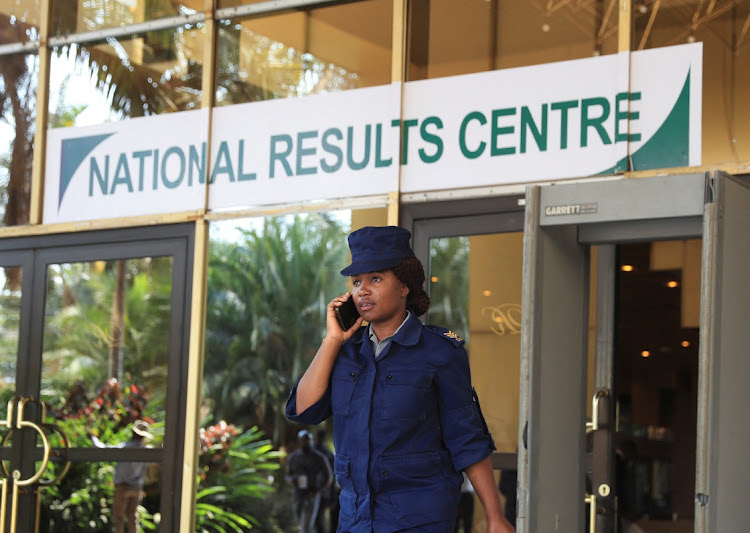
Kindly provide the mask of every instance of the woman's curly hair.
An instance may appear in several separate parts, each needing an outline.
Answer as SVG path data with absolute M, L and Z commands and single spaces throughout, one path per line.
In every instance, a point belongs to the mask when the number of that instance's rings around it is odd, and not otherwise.
M 406 307 L 418 316 L 422 315 L 428 311 L 430 304 L 430 299 L 423 287 L 425 279 L 425 272 L 421 261 L 415 257 L 409 257 L 392 269 L 398 280 L 408 287 L 409 291 Z

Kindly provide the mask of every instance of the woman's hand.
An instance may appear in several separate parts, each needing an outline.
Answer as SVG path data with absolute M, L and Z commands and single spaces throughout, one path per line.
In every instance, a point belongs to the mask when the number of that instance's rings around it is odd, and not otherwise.
M 515 530 L 508 520 L 503 517 L 500 519 L 492 521 L 488 521 L 487 528 L 487 533 L 515 533 Z
M 296 405 L 296 415 L 301 413 L 321 398 L 326 391 L 334 363 L 342 344 L 353 336 L 363 321 L 361 316 L 349 330 L 344 331 L 339 324 L 336 315 L 336 309 L 353 296 L 348 292 L 331 300 L 327 308 L 326 325 L 327 333 L 310 365 L 298 383 Z
M 342 343 L 352 337 L 362 324 L 363 318 L 359 317 L 352 327 L 347 330 L 343 330 L 337 319 L 336 309 L 340 307 L 345 302 L 353 297 L 349 291 L 334 299 L 328 304 L 326 322 L 327 330 L 326 337 L 332 340 Z

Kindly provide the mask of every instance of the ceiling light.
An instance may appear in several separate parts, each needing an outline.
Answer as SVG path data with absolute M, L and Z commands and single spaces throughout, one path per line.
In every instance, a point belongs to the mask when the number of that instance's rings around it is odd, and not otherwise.
M 433 283 L 437 283 L 439 281 L 439 277 L 437 276 L 432 276 L 430 280 Z
M 483 293 L 484 296 L 490 296 L 492 295 L 492 291 L 488 290 L 484 290 Z
M 690 342 L 686 340 L 685 340 L 683 341 L 682 341 L 681 345 L 686 348 L 690 346 Z
M 645 14 L 648 10 L 648 6 L 644 3 L 645 4 L 641 4 L 637 7 L 638 11 L 642 14 Z
M 671 280 L 667 282 L 667 286 L 670 288 L 674 288 L 678 286 L 679 284 L 678 282 L 674 280 Z
M 641 352 L 641 356 L 644 358 L 646 358 L 650 357 L 651 354 L 650 353 L 648 350 L 645 350 Z
M 621 266 L 621 270 L 625 272 L 630 272 L 634 270 L 634 269 L 633 265 L 627 265 L 627 264 Z
M 541 28 L 544 33 L 546 33 L 550 31 L 550 25 L 546 23 L 542 25 Z

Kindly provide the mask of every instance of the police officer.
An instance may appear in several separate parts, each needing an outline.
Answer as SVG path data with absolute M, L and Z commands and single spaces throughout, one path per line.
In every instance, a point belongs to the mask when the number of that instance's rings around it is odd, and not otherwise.
M 341 533 L 414 531 L 448 533 L 454 528 L 464 470 L 487 514 L 488 533 L 512 533 L 514 528 L 504 518 L 489 457 L 495 446 L 485 424 L 470 379 L 468 358 L 460 337 L 442 328 L 425 325 L 417 318 L 428 310 L 429 298 L 423 289 L 424 269 L 409 246 L 410 232 L 399 227 L 366 227 L 349 234 L 352 263 L 340 273 L 351 278 L 353 291 L 332 299 L 327 309 L 327 333 L 313 361 L 291 394 L 285 411 L 291 420 L 316 425 L 332 415 L 335 453 L 334 472 L 341 487 L 339 524 Z M 352 297 L 361 316 L 349 330 L 343 331 L 336 319 L 336 308 Z M 361 328 L 364 319 L 370 324 Z

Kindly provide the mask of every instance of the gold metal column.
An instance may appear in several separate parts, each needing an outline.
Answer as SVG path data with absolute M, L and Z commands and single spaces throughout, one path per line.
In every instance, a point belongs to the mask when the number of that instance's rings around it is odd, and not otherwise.
M 400 93 L 399 118 L 403 119 L 403 105 L 404 87 L 406 75 L 407 47 L 407 0 L 393 0 L 392 53 L 392 65 L 391 84 L 400 84 Z M 389 192 L 387 204 L 387 224 L 395 226 L 399 224 L 399 215 L 401 172 L 402 131 L 399 136 L 398 174 L 398 190 Z
M 51 19 L 51 0 L 41 0 L 40 11 L 40 42 L 38 54 L 39 58 L 39 75 L 37 89 L 33 163 L 30 198 L 30 212 L 29 223 L 33 225 L 42 224 L 42 212 L 44 189 L 44 178 L 46 154 L 46 144 L 48 120 L 49 92 L 50 58 L 51 54 L 47 44 Z
M 203 215 L 195 221 L 195 243 L 193 258 L 192 297 L 191 304 L 187 386 L 185 431 L 184 440 L 181 502 L 179 523 L 181 532 L 190 533 L 194 531 L 196 483 L 199 443 L 199 415 L 202 397 L 202 385 L 205 343 L 205 327 L 209 233 L 208 232 L 209 223 L 204 216 L 208 212 L 210 164 L 206 168 L 204 206 Z M 203 58 L 202 100 L 201 104 L 206 134 L 207 154 L 211 154 L 212 117 L 216 71 L 217 26 L 214 17 L 213 0 L 204 0 L 205 22 L 205 38 L 207 42 Z

